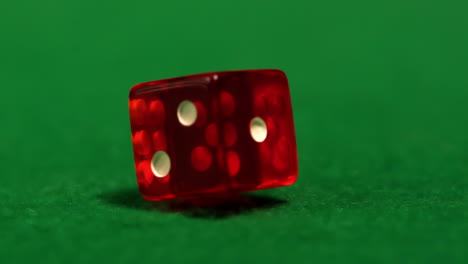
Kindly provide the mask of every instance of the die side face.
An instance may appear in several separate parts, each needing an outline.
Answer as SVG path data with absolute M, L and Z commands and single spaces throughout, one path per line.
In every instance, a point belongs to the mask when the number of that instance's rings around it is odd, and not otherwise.
M 162 83 L 157 85 L 151 85 L 143 86 L 138 89 L 132 89 L 129 98 L 129 105 L 131 125 L 133 150 L 134 150 L 134 159 L 138 183 L 140 191 L 143 197 L 147 199 L 154 200 L 175 198 L 170 185 L 172 176 L 170 171 L 159 170 L 157 176 L 153 169 L 152 164 L 153 158 L 157 152 L 164 154 L 171 155 L 168 133 L 169 125 L 165 122 L 168 118 L 167 113 L 169 105 L 165 102 L 166 96 L 165 88 L 166 84 Z M 160 159 L 162 163 L 164 159 Z
M 188 197 L 200 194 L 239 191 L 245 191 L 291 185 L 297 179 L 297 164 L 296 147 L 289 91 L 286 76 L 281 71 L 271 70 L 256 70 L 254 71 L 224 72 L 198 75 L 141 84 L 134 87 L 130 93 L 129 103 L 135 164 L 140 191 L 147 200 L 157 200 Z
M 220 177 L 216 156 L 218 144 L 210 144 L 206 141 L 205 128 L 208 124 L 216 124 L 215 112 L 211 111 L 212 99 L 210 86 L 211 80 L 205 75 L 153 82 L 135 86 L 130 93 L 129 103 L 135 164 L 140 191 L 147 200 L 158 200 L 190 196 L 198 193 L 221 192 L 227 189 L 227 178 Z
M 283 72 L 275 70 L 262 70 L 260 71 L 251 71 L 237 72 L 224 76 L 220 82 L 220 105 L 229 108 L 221 111 L 222 121 L 221 127 L 225 137 L 224 144 L 227 172 L 231 179 L 230 183 L 231 188 L 248 191 L 290 185 L 297 180 L 297 154 L 292 109 L 287 78 Z M 236 105 L 232 112 L 230 106 L 228 97 L 232 97 Z M 232 134 L 236 134 L 237 141 L 230 140 Z M 229 130 L 236 128 L 235 133 Z

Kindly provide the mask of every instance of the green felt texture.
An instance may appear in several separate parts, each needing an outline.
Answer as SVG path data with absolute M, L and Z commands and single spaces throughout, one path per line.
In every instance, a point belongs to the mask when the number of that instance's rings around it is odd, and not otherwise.
M 468 7 L 467 1 L 393 0 L 279 1 L 275 0 L 171 1 L 20 0 L 0 2 L 0 137 L 0 263 L 321 263 L 336 262 L 359 263 L 467 263 L 468 229 Z M 210 71 L 259 68 L 280 68 L 289 76 L 294 110 L 299 156 L 300 177 L 294 186 L 254 193 L 232 203 L 210 207 L 146 202 L 139 196 L 135 176 L 127 104 L 128 91 L 135 83 Z

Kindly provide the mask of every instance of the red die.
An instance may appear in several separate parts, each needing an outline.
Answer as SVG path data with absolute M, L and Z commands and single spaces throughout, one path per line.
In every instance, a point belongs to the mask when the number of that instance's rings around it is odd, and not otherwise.
M 296 145 L 291 102 L 286 74 L 278 70 L 250 70 L 208 73 L 139 84 L 130 89 L 129 103 L 135 164 L 140 191 L 146 200 L 160 200 L 174 198 L 184 198 L 215 193 L 242 192 L 291 185 L 296 181 L 298 170 Z

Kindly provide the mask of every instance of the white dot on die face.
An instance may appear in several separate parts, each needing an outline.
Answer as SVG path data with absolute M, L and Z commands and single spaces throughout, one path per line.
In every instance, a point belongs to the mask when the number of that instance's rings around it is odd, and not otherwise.
M 179 122 L 184 126 L 190 126 L 194 124 L 197 118 L 197 111 L 196 107 L 193 102 L 186 100 L 180 103 L 177 110 L 177 114 Z
M 218 75 L 214 75 L 213 78 L 213 80 L 217 81 L 216 80 L 218 79 Z
M 168 155 L 165 151 L 159 151 L 154 154 L 154 155 L 151 162 L 151 167 L 153 174 L 157 177 L 161 178 L 167 176 L 169 172 L 171 167 L 171 163 L 170 159 Z
M 256 117 L 252 119 L 250 123 L 250 133 L 253 139 L 257 142 L 262 142 L 266 139 L 267 135 L 267 128 L 266 124 L 263 119 L 259 117 Z

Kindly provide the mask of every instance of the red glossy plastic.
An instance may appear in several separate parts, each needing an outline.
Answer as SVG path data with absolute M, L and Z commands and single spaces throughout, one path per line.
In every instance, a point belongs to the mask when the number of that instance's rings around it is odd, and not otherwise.
M 132 87 L 129 97 L 129 104 L 135 165 L 140 191 L 144 198 L 150 200 L 160 200 L 174 198 L 186 198 L 217 193 L 242 192 L 291 185 L 296 181 L 298 172 L 297 153 L 290 94 L 286 75 L 281 70 L 246 70 L 208 73 L 144 83 Z M 181 102 L 191 102 L 197 119 L 192 123 L 184 123 L 180 120 L 179 111 Z M 154 169 L 163 163 L 155 163 L 155 156 L 157 152 L 167 154 L 170 161 L 170 168 L 167 173 L 158 174 Z

